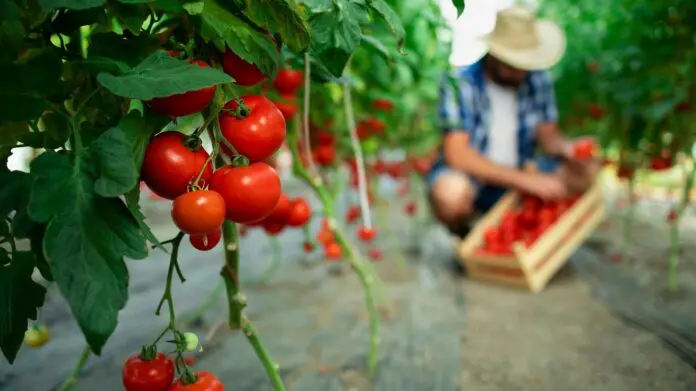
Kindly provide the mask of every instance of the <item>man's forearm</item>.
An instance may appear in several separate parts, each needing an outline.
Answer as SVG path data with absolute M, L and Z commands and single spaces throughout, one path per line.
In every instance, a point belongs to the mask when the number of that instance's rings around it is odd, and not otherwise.
M 569 149 L 570 143 L 568 139 L 564 137 L 555 124 L 548 123 L 540 126 L 538 137 L 539 146 L 545 154 L 556 157 L 566 157 Z
M 524 179 L 520 170 L 503 166 L 496 164 L 472 149 L 468 149 L 464 152 L 449 156 L 445 156 L 448 165 L 454 168 L 462 171 L 474 178 L 484 183 L 498 186 L 516 188 L 520 188 L 520 181 Z

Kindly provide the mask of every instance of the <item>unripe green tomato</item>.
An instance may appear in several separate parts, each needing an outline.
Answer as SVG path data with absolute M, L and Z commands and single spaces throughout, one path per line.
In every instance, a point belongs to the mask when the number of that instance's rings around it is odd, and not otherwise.
M 373 154 L 377 152 L 379 148 L 379 140 L 373 137 L 369 137 L 371 138 L 366 139 L 361 142 L 361 146 L 364 153 L 367 154 Z
M 25 333 L 24 339 L 24 343 L 28 346 L 33 348 L 37 348 L 45 345 L 50 339 L 50 334 L 47 328 L 42 326 L 36 326 L 28 329 Z
M 190 332 L 186 332 L 185 334 L 184 332 L 184 338 L 186 342 L 186 351 L 188 352 L 192 352 L 196 351 L 197 347 L 198 349 L 200 344 L 199 339 L 196 334 Z

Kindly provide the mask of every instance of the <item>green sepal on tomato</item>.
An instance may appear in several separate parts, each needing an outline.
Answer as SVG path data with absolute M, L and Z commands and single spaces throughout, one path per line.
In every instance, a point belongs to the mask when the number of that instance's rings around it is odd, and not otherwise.
M 146 148 L 141 173 L 142 179 L 151 190 L 160 197 L 171 200 L 187 192 L 191 184 L 198 176 L 202 169 L 201 181 L 207 184 L 213 173 L 212 163 L 208 162 L 210 156 L 202 147 L 200 141 L 189 137 L 177 131 L 167 131 L 159 134 L 152 139 Z
M 240 154 L 248 158 L 251 163 L 260 162 L 270 158 L 281 146 L 285 140 L 286 132 L 286 123 L 283 114 L 268 98 L 258 95 L 249 95 L 240 99 L 249 110 L 246 116 L 238 117 L 234 114 L 224 111 L 219 116 L 222 135 L 236 150 Z M 237 100 L 229 101 L 224 107 L 225 110 L 235 111 L 239 108 Z M 223 143 L 222 148 L 228 155 L 232 155 L 232 151 Z
M 175 370 L 173 361 L 163 353 L 158 352 L 152 357 L 145 357 L 142 353 L 131 356 L 125 363 L 122 372 L 123 384 L 126 391 L 166 391 L 170 389 L 175 375 Z
M 209 189 L 220 194 L 226 203 L 226 218 L 233 222 L 246 224 L 260 221 L 270 215 L 278 202 L 281 195 L 281 181 L 276 171 L 269 164 L 262 162 L 257 162 L 250 165 L 237 167 L 227 166 L 219 168 L 211 177 Z

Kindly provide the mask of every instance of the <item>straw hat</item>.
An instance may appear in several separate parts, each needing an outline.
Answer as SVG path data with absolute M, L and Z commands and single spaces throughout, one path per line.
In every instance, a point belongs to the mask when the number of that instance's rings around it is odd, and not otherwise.
M 487 36 L 483 40 L 487 47 L 490 54 L 513 67 L 529 71 L 547 69 L 556 64 L 563 56 L 566 46 L 566 37 L 561 28 L 553 22 L 546 20 L 537 20 L 529 9 L 519 6 L 514 6 L 498 12 L 495 26 L 492 32 Z

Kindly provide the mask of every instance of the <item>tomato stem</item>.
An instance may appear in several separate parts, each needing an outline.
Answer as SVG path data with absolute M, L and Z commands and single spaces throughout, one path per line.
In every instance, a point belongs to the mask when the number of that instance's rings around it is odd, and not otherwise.
M 365 293 L 366 307 L 369 315 L 370 337 L 370 345 L 368 361 L 368 370 L 370 374 L 374 374 L 378 363 L 379 331 L 379 315 L 374 296 L 374 285 L 379 282 L 378 276 L 353 250 L 338 227 L 332 224 L 332 228 L 337 242 L 342 248 L 347 257 L 347 259 L 355 271 L 363 287 Z M 324 214 L 330 222 L 336 222 L 335 215 L 333 208 L 333 201 L 330 196 L 324 185 L 313 180 L 311 176 L 302 166 L 299 156 L 299 152 L 297 144 L 297 128 L 287 134 L 289 139 L 288 144 L 293 157 L 293 169 L 312 189 L 318 197 L 323 206 Z
M 307 162 L 311 175 L 318 177 L 318 170 L 313 160 L 310 139 L 310 103 L 311 81 L 311 65 L 309 53 L 305 53 L 304 57 L 305 65 L 305 69 L 303 99 L 303 114 L 302 118 L 303 124 L 303 131 L 304 151 L 307 157 Z M 296 121 L 300 121 L 298 117 Z
M 173 276 L 175 269 L 178 269 L 178 254 L 181 242 L 184 236 L 183 232 L 179 232 L 172 242 L 172 252 L 170 258 L 170 262 L 167 274 L 165 289 L 156 311 L 156 315 L 159 316 L 163 305 L 167 301 L 170 319 L 169 325 L 170 329 L 175 330 L 176 319 L 171 288 Z
M 91 353 L 90 345 L 86 345 L 82 352 L 78 361 L 68 378 L 64 382 L 57 391 L 70 391 L 74 387 L 77 382 L 79 374 L 85 365 Z
M 228 305 L 229 309 L 228 322 L 230 328 L 234 330 L 241 330 L 241 314 L 243 307 L 238 299 L 241 289 L 239 281 L 238 268 L 239 264 L 238 239 L 237 227 L 235 223 L 226 220 L 223 226 L 223 234 L 225 257 L 225 264 L 221 271 L 221 275 L 225 283 L 228 299 Z
M 254 327 L 246 318 L 242 318 L 242 331 L 254 349 L 257 355 L 261 361 L 276 391 L 285 391 L 285 389 L 282 378 L 280 374 L 278 365 L 273 362 L 262 344 Z
M 353 112 L 350 86 L 348 83 L 344 83 L 344 100 L 347 123 L 352 145 L 353 151 L 355 155 L 358 178 L 360 204 L 362 211 L 362 219 L 366 228 L 371 229 L 372 225 L 368 196 L 366 175 L 363 157 L 359 139 L 356 132 L 355 120 Z

